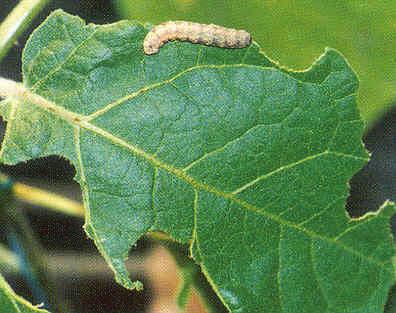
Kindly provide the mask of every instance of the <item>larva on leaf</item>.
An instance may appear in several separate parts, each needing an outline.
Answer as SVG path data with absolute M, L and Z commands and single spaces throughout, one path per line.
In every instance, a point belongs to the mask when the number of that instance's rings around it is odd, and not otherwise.
M 212 24 L 205 24 L 183 21 L 168 21 L 154 27 L 146 36 L 144 40 L 144 52 L 149 55 L 157 53 L 162 45 L 169 41 L 176 40 L 202 44 L 210 46 L 214 46 L 228 48 L 243 48 L 249 46 L 251 42 L 251 35 L 247 31 L 228 28 Z

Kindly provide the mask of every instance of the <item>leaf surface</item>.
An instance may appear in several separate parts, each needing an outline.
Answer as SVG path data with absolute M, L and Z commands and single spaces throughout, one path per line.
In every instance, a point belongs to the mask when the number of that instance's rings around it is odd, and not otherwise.
M 142 42 L 148 30 L 143 25 L 127 21 L 101 26 L 86 24 L 78 18 L 56 11 L 33 34 L 24 50 L 23 63 L 24 84 L 30 90 L 23 95 L 29 100 L 4 102 L 0 112 L 9 121 L 1 153 L 2 162 L 10 164 L 54 154 L 64 156 L 74 164 L 82 190 L 87 214 L 85 229 L 115 273 L 116 280 L 127 288 L 138 287 L 129 279 L 124 262 L 131 247 L 148 231 L 164 231 L 179 243 L 190 243 L 192 257 L 200 266 L 214 289 L 229 310 L 234 313 L 285 312 L 374 312 L 382 312 L 388 291 L 394 280 L 392 257 L 394 253 L 388 220 L 395 210 L 394 204 L 386 203 L 377 214 L 369 214 L 361 219 L 350 219 L 345 211 L 349 180 L 369 159 L 360 139 L 364 126 L 356 107 L 357 78 L 342 55 L 330 48 L 305 72 L 294 72 L 281 68 L 262 54 L 256 44 L 244 49 L 230 50 L 179 42 L 167 43 L 156 56 L 144 56 Z
M 36 306 L 34 306 L 22 298 L 16 295 L 14 292 L 4 279 L 0 273 L 0 312 L 3 313 L 48 313 L 48 311 L 41 309 Z

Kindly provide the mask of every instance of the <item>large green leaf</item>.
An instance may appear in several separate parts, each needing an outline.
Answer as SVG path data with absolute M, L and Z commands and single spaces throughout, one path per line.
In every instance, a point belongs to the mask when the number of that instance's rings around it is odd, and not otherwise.
M 155 24 L 169 20 L 191 20 L 243 28 L 252 33 L 253 37 L 265 50 L 268 55 L 294 68 L 304 68 L 327 46 L 336 47 L 342 51 L 356 70 L 361 81 L 358 104 L 364 118 L 372 125 L 396 100 L 396 59 L 393 54 L 396 47 L 395 25 L 396 15 L 396 1 L 317 1 L 311 0 L 287 1 L 244 1 L 242 6 L 240 0 L 219 1 L 215 0 L 162 0 L 158 1 L 136 0 L 113 0 L 121 16 L 151 22 Z
M 48 311 L 41 309 L 37 306 L 34 306 L 22 298 L 17 296 L 1 275 L 0 276 L 0 313 L 48 313 Z
M 166 44 L 158 55 L 144 56 L 142 42 L 147 30 L 143 25 L 126 21 L 106 26 L 86 25 L 78 18 L 56 11 L 32 35 L 24 51 L 23 62 L 24 83 L 29 91 L 14 93 L 20 100 L 6 101 L 1 108 L 2 115 L 9 121 L 2 149 L 2 161 L 11 164 L 53 154 L 63 155 L 75 165 L 87 212 L 85 229 L 114 271 L 118 282 L 128 288 L 136 287 L 129 279 L 124 262 L 129 250 L 142 235 L 151 230 L 165 231 L 176 241 L 190 244 L 192 257 L 200 266 L 216 292 L 231 312 L 382 312 L 387 293 L 394 280 L 394 270 L 392 265 L 393 245 L 388 220 L 395 210 L 394 204 L 387 204 L 378 212 L 357 220 L 349 219 L 344 208 L 350 177 L 367 162 L 368 156 L 361 142 L 363 125 L 356 108 L 357 78 L 342 55 L 330 49 L 306 72 L 294 72 L 278 68 L 260 52 L 256 43 L 245 49 L 230 50 L 178 42 Z

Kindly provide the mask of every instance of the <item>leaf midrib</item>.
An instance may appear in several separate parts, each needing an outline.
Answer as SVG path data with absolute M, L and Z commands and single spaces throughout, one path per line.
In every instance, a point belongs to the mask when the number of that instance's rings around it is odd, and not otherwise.
M 237 204 L 247 210 L 270 219 L 280 224 L 297 230 L 312 238 L 316 238 L 333 244 L 358 257 L 383 269 L 388 272 L 393 274 L 393 272 L 386 267 L 386 262 L 382 263 L 371 257 L 367 256 L 356 250 L 330 237 L 323 236 L 312 231 L 304 228 L 297 224 L 286 220 L 278 216 L 236 197 L 234 194 L 225 192 L 202 182 L 194 178 L 181 169 L 172 166 L 162 161 L 153 155 L 134 145 L 129 143 L 118 137 L 113 135 L 105 130 L 90 123 L 89 116 L 84 116 L 70 111 L 61 106 L 34 93 L 24 87 L 20 87 L 25 90 L 18 95 L 23 100 L 27 100 L 44 110 L 64 120 L 73 126 L 85 129 L 103 137 L 113 143 L 129 150 L 136 156 L 145 160 L 152 164 L 154 168 L 160 168 L 184 181 L 190 185 L 196 190 L 204 190 Z M 197 68 L 206 67 L 214 68 L 235 67 L 254 67 L 265 71 L 267 68 L 255 66 L 239 64 L 237 65 L 205 66 L 194 67 L 176 75 L 178 77 Z M 341 154 L 327 150 L 307 158 L 312 159 L 328 154 L 336 154 L 348 157 L 359 158 L 353 155 Z M 161 86 L 174 80 L 175 79 L 171 79 L 164 82 L 154 84 L 151 89 L 144 88 L 145 91 Z M 292 167 L 292 163 L 283 167 L 286 169 Z M 137 96 L 142 93 L 138 91 L 133 94 Z M 301 164 L 301 160 L 293 163 Z

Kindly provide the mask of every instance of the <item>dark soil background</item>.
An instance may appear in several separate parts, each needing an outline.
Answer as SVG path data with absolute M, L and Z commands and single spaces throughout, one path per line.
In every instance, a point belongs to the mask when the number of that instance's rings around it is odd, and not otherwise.
M 375 211 L 387 199 L 396 201 L 396 108 L 387 114 L 368 131 L 364 139 L 366 147 L 372 154 L 371 160 L 367 166 L 354 176 L 351 182 L 351 195 L 347 204 L 347 210 L 353 216 L 359 216 L 370 210 Z M 144 312 L 150 297 L 150 287 L 142 293 L 130 292 L 124 289 L 115 283 L 111 274 L 97 277 L 72 275 L 68 277 L 59 277 L 58 287 L 59 296 L 65 296 L 69 301 L 73 312 L 96 313 Z M 63 215 L 36 209 L 26 211 L 33 228 L 44 248 L 53 253 L 60 252 L 64 253 L 93 254 L 97 253 L 93 243 L 87 239 L 82 229 L 83 220 L 75 218 L 67 218 Z M 111 1 L 68 1 L 54 0 L 36 19 L 32 26 L 9 53 L 0 65 L 0 75 L 16 80 L 21 82 L 21 52 L 29 33 L 54 9 L 61 8 L 70 13 L 78 15 L 90 22 L 102 24 L 113 22 L 119 19 L 115 14 L 111 5 Z M 77 199 L 81 199 L 79 186 L 73 181 L 74 170 L 66 161 L 56 157 L 50 157 L 32 161 L 13 167 L 0 166 L 0 170 L 17 180 L 59 192 Z M 14 289 L 23 296 L 34 301 L 25 284 L 16 276 L 6 277 Z M 12 0 L 0 0 L 0 22 L 18 1 Z M 149 244 L 143 240 L 134 251 L 133 255 L 138 257 L 144 254 Z M 4 134 L 5 124 L 1 121 L 0 128 L 0 136 Z M 396 230 L 396 219 L 393 218 L 393 230 Z M 0 228 L 0 234 L 5 231 Z

